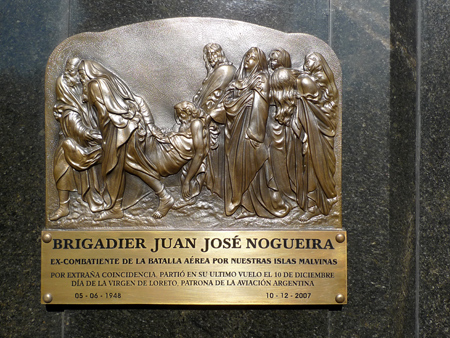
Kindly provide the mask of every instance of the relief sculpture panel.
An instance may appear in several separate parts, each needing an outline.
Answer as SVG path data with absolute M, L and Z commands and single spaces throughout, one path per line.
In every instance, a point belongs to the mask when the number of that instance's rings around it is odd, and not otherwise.
M 341 71 L 337 57 L 326 43 L 310 35 L 281 32 L 247 23 L 209 18 L 179 18 L 137 24 L 99 33 L 83 33 L 65 40 L 50 56 L 46 75 L 47 229 L 96 229 L 125 227 L 129 229 L 219 229 L 223 228 L 296 229 L 314 227 L 341 228 L 341 165 L 342 115 L 341 100 L 342 86 Z
M 178 18 L 136 24 L 98 33 L 84 33 L 71 37 L 58 46 L 49 59 L 46 75 L 46 166 L 47 208 L 46 227 L 42 233 L 41 302 L 47 304 L 347 304 L 347 237 L 341 223 L 341 205 L 342 75 L 337 57 L 326 43 L 310 35 L 282 32 L 244 22 L 207 18 Z

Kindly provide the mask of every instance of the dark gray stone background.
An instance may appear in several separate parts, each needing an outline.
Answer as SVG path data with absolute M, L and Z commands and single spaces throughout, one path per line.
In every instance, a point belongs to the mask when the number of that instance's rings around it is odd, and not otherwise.
M 450 274 L 447 262 L 450 256 L 450 152 L 450 116 L 448 109 L 449 49 L 450 6 L 446 0 L 301 0 L 219 1 L 215 0 L 155 1 L 57 0 L 3 0 L 0 4 L 0 134 L 2 186 L 0 190 L 1 253 L 0 286 L 0 336 L 13 337 L 325 337 L 442 337 L 450 336 Z M 343 77 L 343 223 L 348 232 L 348 305 L 341 307 L 122 307 L 47 308 L 40 304 L 40 232 L 45 223 L 44 78 L 46 61 L 54 48 L 68 36 L 85 31 L 100 31 L 131 23 L 179 16 L 211 16 L 245 21 L 288 32 L 309 33 L 329 42 L 341 61 Z

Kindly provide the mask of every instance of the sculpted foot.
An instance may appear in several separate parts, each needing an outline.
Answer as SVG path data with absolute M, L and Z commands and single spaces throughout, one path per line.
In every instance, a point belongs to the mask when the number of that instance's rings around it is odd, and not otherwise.
M 49 218 L 51 221 L 55 221 L 59 219 L 68 215 L 69 213 L 69 209 L 67 204 L 63 204 L 65 205 L 61 205 L 55 212 L 51 214 Z
M 112 209 L 104 211 L 101 214 L 94 218 L 94 221 L 101 221 L 111 219 L 119 219 L 123 217 L 124 215 L 123 211 L 122 209 L 118 209 L 112 208 Z
M 195 204 L 195 198 L 192 198 L 187 200 L 181 199 L 179 200 L 171 207 L 176 210 L 186 206 Z
M 300 221 L 307 221 L 313 217 L 314 217 L 320 214 L 320 213 L 319 209 L 315 206 L 310 208 L 309 207 L 308 211 L 307 211 L 300 217 Z
M 165 216 L 171 208 L 175 202 L 173 197 L 170 194 L 166 193 L 165 196 L 160 198 L 160 202 L 158 207 L 157 210 L 153 213 L 152 217 L 156 219 L 159 219 Z
M 330 205 L 334 205 L 338 200 L 338 197 L 333 197 L 335 198 L 329 199 Z
M 246 210 L 242 210 L 242 212 L 234 218 L 239 219 L 241 219 L 249 217 L 251 217 L 255 216 L 255 213 L 250 212 Z

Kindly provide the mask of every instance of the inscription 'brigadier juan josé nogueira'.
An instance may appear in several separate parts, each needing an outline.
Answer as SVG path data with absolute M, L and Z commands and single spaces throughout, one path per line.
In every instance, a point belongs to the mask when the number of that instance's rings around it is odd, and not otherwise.
M 160 249 L 197 249 L 197 238 L 154 238 L 151 244 L 146 242 L 144 238 L 107 238 L 95 240 L 91 238 L 80 238 L 76 239 L 54 239 L 53 249 L 60 250 L 92 250 L 125 249 L 145 249 L 149 248 L 151 252 L 156 252 Z M 249 238 L 241 238 L 238 236 L 227 238 L 204 238 L 201 252 L 206 252 L 212 249 L 291 249 L 332 250 L 334 249 L 332 242 L 329 238 L 324 243 L 321 239 L 313 238 L 259 238 L 255 237 Z

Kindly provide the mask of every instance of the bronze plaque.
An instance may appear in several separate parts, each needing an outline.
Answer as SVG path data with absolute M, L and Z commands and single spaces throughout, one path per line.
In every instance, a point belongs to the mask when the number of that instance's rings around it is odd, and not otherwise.
M 335 247 L 336 234 L 342 233 L 341 213 L 342 75 L 338 59 L 329 46 L 313 36 L 297 33 L 286 33 L 242 22 L 209 18 L 178 18 L 136 24 L 98 33 L 85 33 L 74 36 L 61 43 L 50 56 L 46 73 L 46 222 L 44 239 L 54 244 L 43 244 L 43 301 L 53 304 L 84 303 L 231 304 L 283 304 L 298 303 L 325 304 L 346 303 L 346 240 Z M 201 283 L 200 273 L 214 274 L 218 266 L 211 262 L 205 270 L 183 263 L 191 257 L 202 257 L 206 260 L 260 257 L 270 258 L 271 263 L 264 267 L 253 263 L 240 272 L 253 275 L 244 289 L 223 285 L 229 279 L 208 275 L 214 285 L 202 285 L 202 291 L 196 286 L 180 284 L 186 279 L 178 278 L 176 286 L 157 288 L 138 285 L 127 288 L 128 278 L 117 279 L 120 287 L 104 288 L 105 278 L 96 278 L 106 268 L 102 264 L 78 271 L 80 277 L 92 271 L 96 285 L 70 285 L 79 278 L 55 276 L 77 272 L 73 266 L 50 264 L 66 259 L 108 259 L 105 253 L 120 261 L 110 273 L 127 274 L 178 272 L 179 267 L 197 275 L 191 282 Z M 198 251 L 198 247 L 184 248 L 187 238 L 196 238 L 198 246 L 208 238 L 220 241 L 237 236 L 249 246 L 247 230 L 254 231 L 255 238 L 271 242 L 270 247 L 239 248 Z M 160 250 L 162 259 L 178 258 L 184 262 L 172 270 L 147 263 L 156 255 L 147 249 L 155 238 L 180 238 L 180 246 L 168 251 Z M 147 243 L 146 248 L 126 248 L 117 247 L 101 250 L 84 248 L 70 249 L 75 245 L 90 244 L 87 239 L 114 244 L 120 238 L 142 238 Z M 272 248 L 277 239 L 282 241 L 314 240 L 333 243 L 333 249 L 305 249 Z M 291 272 L 297 282 L 311 280 L 316 288 L 306 299 L 295 298 L 297 287 L 289 284 Z M 257 273 L 268 273 L 267 298 L 262 298 Z M 298 263 L 303 260 L 335 261 L 340 264 L 309 267 Z M 153 275 L 132 280 L 138 284 L 170 279 L 154 279 Z M 137 260 L 142 258 L 151 269 L 138 270 Z M 109 293 L 124 295 L 124 299 L 105 299 Z M 243 301 L 231 296 L 235 293 L 249 295 Z M 308 273 L 334 277 L 305 278 Z M 286 279 L 280 279 L 282 287 L 272 285 L 286 273 Z M 223 265 L 224 271 L 233 271 L 233 265 Z M 123 262 L 132 258 L 129 271 Z M 240 281 L 239 275 L 229 280 Z M 285 260 L 298 262 L 280 264 Z M 59 239 L 65 246 L 59 249 Z
M 345 304 L 347 299 L 346 288 L 347 275 L 346 244 L 346 232 L 338 230 L 322 231 L 94 231 L 57 231 L 43 232 L 42 251 L 42 299 L 53 304 L 270 304 Z

